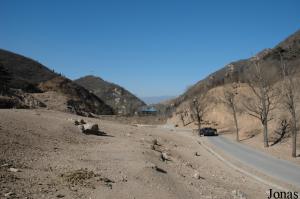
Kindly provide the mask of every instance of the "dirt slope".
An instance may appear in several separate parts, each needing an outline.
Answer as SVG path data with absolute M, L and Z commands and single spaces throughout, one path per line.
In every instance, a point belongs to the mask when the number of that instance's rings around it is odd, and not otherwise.
M 80 117 L 60 112 L 41 110 L 0 110 L 0 187 L 0 198 L 9 193 L 11 198 L 64 198 L 69 199 L 80 198 L 84 199 L 89 198 L 95 199 L 102 198 L 181 198 L 214 198 L 218 199 L 233 198 L 236 191 L 241 192 L 249 199 L 264 198 L 265 192 L 268 188 L 229 168 L 201 147 L 196 141 L 194 135 L 188 132 L 174 131 L 166 129 L 123 125 L 113 122 L 84 118 L 85 120 L 98 123 L 101 131 L 106 133 L 106 136 L 86 135 L 81 133 L 73 123 L 73 119 L 80 119 Z M 170 161 L 163 162 L 161 158 L 162 152 L 167 153 L 167 157 Z M 7 170 L 11 168 L 17 168 L 20 172 L 12 172 Z

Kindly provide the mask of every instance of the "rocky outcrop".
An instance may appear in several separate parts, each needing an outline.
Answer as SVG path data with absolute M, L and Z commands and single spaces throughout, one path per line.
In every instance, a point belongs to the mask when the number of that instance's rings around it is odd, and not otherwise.
M 11 89 L 9 93 L 11 94 L 4 96 L 0 96 L 0 108 L 27 108 L 31 109 L 40 108 L 45 108 L 46 106 L 46 105 L 34 97 L 29 93 L 25 93 L 21 90 Z

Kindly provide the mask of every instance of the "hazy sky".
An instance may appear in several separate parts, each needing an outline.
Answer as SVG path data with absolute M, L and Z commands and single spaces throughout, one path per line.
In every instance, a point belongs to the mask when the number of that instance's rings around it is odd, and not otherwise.
M 50 68 L 62 73 L 72 79 L 91 74 L 101 77 L 106 80 L 120 84 L 139 96 L 179 95 L 189 86 L 230 62 L 239 59 L 246 58 L 265 48 L 272 47 L 285 38 L 300 28 L 300 0 L 221 0 L 217 1 L 209 0 L 181 0 L 138 0 L 134 1 L 124 0 L 117 1 L 111 0 L 103 1 L 81 0 L 38 0 L 34 1 L 26 0 L 0 0 L 0 48 L 19 53 L 37 60 Z

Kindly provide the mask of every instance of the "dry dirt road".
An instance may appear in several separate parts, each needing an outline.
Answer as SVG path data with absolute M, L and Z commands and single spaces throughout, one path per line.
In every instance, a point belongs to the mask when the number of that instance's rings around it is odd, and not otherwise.
M 266 153 L 261 152 L 252 148 L 246 146 L 240 143 L 230 141 L 230 140 L 222 136 L 215 137 L 208 137 L 209 141 L 219 148 L 224 152 L 230 155 L 235 158 L 241 162 L 258 170 L 270 176 L 286 182 L 292 185 L 294 185 L 300 188 L 300 166 L 292 163 L 288 161 L 279 159 Z
M 74 119 L 82 119 L 78 116 L 47 110 L 0 110 L 0 198 L 23 198 L 32 199 L 50 198 L 82 199 L 121 198 L 135 199 L 146 198 L 159 198 L 163 199 L 176 198 L 214 199 L 245 198 L 267 198 L 265 193 L 270 188 L 232 169 L 216 158 L 199 144 L 195 135 L 190 132 L 178 131 L 167 129 L 119 124 L 115 122 L 89 118 L 81 118 L 86 121 L 99 124 L 100 131 L 104 132 L 106 136 L 85 135 L 74 124 Z

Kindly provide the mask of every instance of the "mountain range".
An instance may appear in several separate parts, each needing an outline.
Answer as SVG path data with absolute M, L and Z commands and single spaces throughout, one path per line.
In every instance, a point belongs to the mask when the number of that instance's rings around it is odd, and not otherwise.
M 5 89 L 6 93 L 0 99 L 0 108 L 31 108 L 46 107 L 49 109 L 64 111 L 86 116 L 91 116 L 94 114 L 102 115 L 121 114 L 131 115 L 140 107 L 146 104 L 125 89 L 115 84 L 107 82 L 98 77 L 90 76 L 84 77 L 77 80 L 73 81 L 59 74 L 34 60 L 15 53 L 0 49 L 0 78 L 10 81 L 5 81 L 7 89 Z

